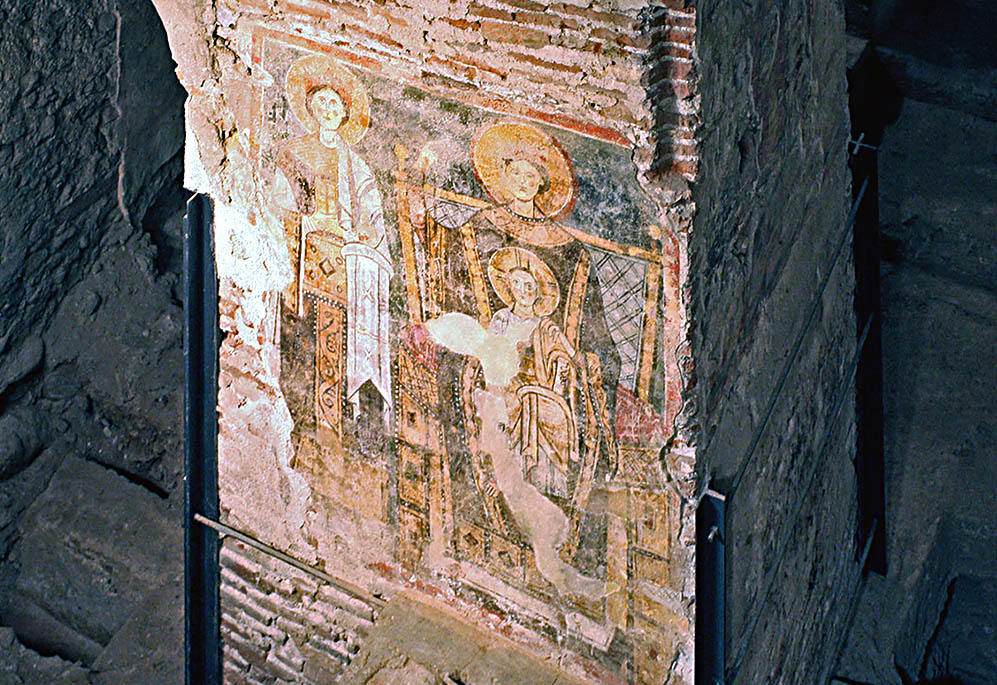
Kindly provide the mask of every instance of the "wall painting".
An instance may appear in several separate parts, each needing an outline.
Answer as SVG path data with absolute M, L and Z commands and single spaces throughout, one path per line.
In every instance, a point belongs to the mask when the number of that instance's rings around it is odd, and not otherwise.
M 294 420 L 295 467 L 310 481 L 314 504 L 383 526 L 393 534 L 396 567 L 433 583 L 446 576 L 471 601 L 515 611 L 543 635 L 566 634 L 587 649 L 606 654 L 625 634 L 637 584 L 674 585 L 671 551 L 678 526 L 677 495 L 667 484 L 659 459 L 677 403 L 676 381 L 669 365 L 677 269 L 673 254 L 654 227 L 657 215 L 635 180 L 629 149 L 580 133 L 458 102 L 379 76 L 377 68 L 352 63 L 303 40 L 263 33 L 256 37 L 255 60 L 273 79 L 260 94 L 257 160 L 272 212 L 282 222 L 288 262 L 296 275 L 280 302 L 281 385 Z M 365 550 L 350 551 L 363 564 Z

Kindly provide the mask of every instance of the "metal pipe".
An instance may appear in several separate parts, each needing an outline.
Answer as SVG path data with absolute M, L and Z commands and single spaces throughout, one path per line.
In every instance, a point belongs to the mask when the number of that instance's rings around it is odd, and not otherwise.
M 184 352 L 185 374 L 184 423 L 185 476 L 184 483 L 185 678 L 188 685 L 208 685 L 221 682 L 221 653 L 219 633 L 218 560 L 218 539 L 194 524 L 196 515 L 218 516 L 217 447 L 218 329 L 218 295 L 213 246 L 213 204 L 207 195 L 196 195 L 189 200 L 184 221 Z
M 725 659 L 725 552 L 725 542 L 723 532 L 725 525 L 725 505 L 724 496 L 709 489 L 700 500 L 696 513 L 696 567 L 695 572 L 696 594 L 695 649 L 695 685 L 717 685 L 723 682 Z
M 245 533 L 220 522 L 211 519 L 195 513 L 194 520 L 214 530 L 221 536 L 231 537 L 267 555 L 277 559 L 334 587 L 338 590 L 355 598 L 378 607 L 383 607 L 387 601 L 373 595 L 363 589 L 344 580 L 334 577 L 324 571 L 299 560 Z

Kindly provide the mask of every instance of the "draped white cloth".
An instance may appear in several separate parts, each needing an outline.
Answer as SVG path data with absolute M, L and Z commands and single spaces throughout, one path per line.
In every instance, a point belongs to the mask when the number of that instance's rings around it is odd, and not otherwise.
M 355 411 L 359 412 L 359 388 L 369 380 L 384 399 L 386 411 L 392 408 L 390 365 L 388 295 L 392 269 L 390 263 L 380 251 L 360 243 L 347 243 L 342 250 L 347 270 L 347 388 L 346 397 L 354 406 Z
M 380 193 L 375 179 L 366 163 L 337 135 L 336 139 L 339 155 L 338 193 L 339 225 L 347 240 L 342 252 L 347 266 L 347 400 L 354 405 L 355 415 L 359 413 L 359 388 L 369 380 L 384 400 L 386 420 L 392 405 L 390 365 L 388 298 L 392 269 Z M 349 242 L 359 240 L 366 237 L 366 242 Z
M 323 137 L 312 134 L 313 145 L 318 144 L 337 154 L 337 183 L 334 206 L 310 215 L 302 214 L 302 245 L 307 234 L 333 226 L 343 235 L 345 242 L 342 251 L 347 267 L 347 301 L 346 398 L 359 412 L 359 388 L 369 380 L 384 400 L 386 421 L 392 406 L 389 337 L 388 297 L 392 267 L 380 193 L 376 180 L 366 163 L 338 134 Z M 279 168 L 273 198 L 277 205 L 293 211 L 298 211 L 289 180 Z

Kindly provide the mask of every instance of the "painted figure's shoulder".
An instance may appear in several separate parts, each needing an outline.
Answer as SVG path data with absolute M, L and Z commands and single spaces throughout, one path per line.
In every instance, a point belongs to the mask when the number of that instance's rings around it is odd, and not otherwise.
M 343 142 L 340 149 L 345 150 L 356 165 L 369 170 L 369 166 L 362 155 L 353 147 Z
M 491 205 L 483 208 L 474 213 L 469 222 L 477 227 L 495 228 L 498 217 L 502 210 L 500 206 Z
M 286 173 L 290 171 L 295 171 L 297 167 L 301 164 L 301 138 L 295 138 L 284 142 L 278 150 L 276 157 L 276 163 Z
M 305 167 L 315 167 L 328 163 L 329 159 L 336 160 L 336 151 L 322 145 L 315 134 L 293 138 L 287 141 L 280 149 L 277 160 L 278 164 L 287 169 L 295 170 Z
M 280 149 L 280 156 L 292 158 L 298 157 L 299 158 L 313 151 L 318 142 L 314 135 L 305 135 L 291 138 L 284 142 Z

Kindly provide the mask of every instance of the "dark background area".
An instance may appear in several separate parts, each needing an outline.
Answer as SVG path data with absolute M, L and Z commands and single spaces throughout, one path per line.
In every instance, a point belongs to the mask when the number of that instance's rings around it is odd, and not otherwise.
M 162 26 L 151 3 L 62 0 L 43 3 L 1 0 L 0 9 L 4 40 L 0 44 L 0 197 L 2 201 L 0 268 L 0 683 L 106 682 L 171 683 L 182 682 L 182 447 L 182 213 L 186 195 L 182 188 L 183 91 L 177 80 Z
M 997 43 L 993 39 L 997 4 L 978 0 L 937 3 L 922 0 L 846 1 L 850 46 L 856 54 L 851 76 L 854 136 L 863 133 L 877 151 L 882 349 L 883 444 L 886 488 L 886 573 L 868 575 L 848 640 L 836 670 L 844 683 L 896 683 L 944 677 L 967 683 L 997 683 L 997 525 L 993 504 L 997 490 L 997 449 L 995 445 L 997 394 Z

